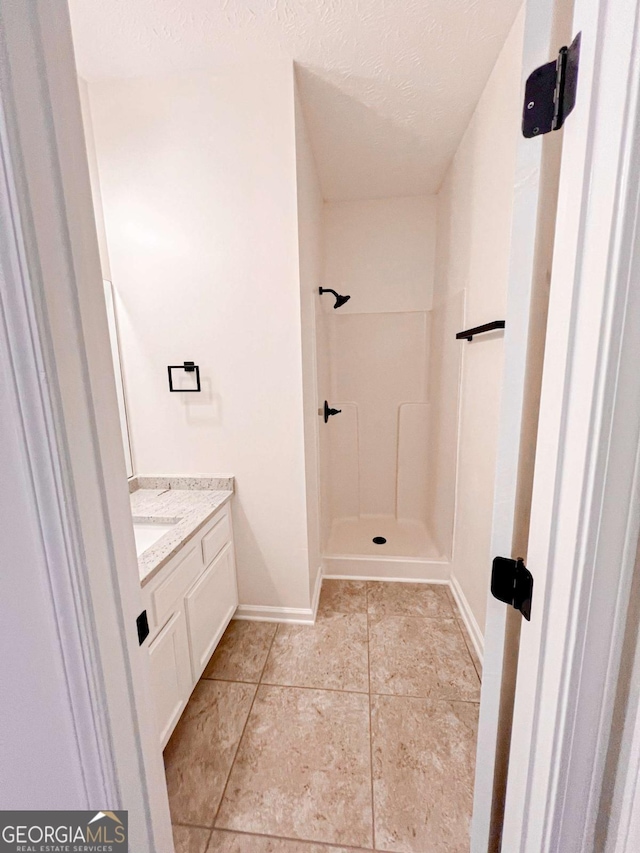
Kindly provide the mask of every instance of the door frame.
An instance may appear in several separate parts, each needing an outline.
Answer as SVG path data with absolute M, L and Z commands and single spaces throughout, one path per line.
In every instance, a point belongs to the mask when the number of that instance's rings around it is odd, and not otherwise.
M 57 647 L 51 651 L 63 660 L 64 681 L 58 688 L 65 697 L 74 738 L 74 754 L 65 756 L 76 777 L 82 780 L 82 790 L 62 798 L 70 809 L 129 810 L 129 848 L 144 853 L 174 850 L 164 769 L 154 721 L 147 647 L 139 647 L 136 625 L 142 602 L 96 232 L 67 2 L 4 0 L 0 6 L 0 325 L 12 420 L 20 445 L 23 475 L 2 483 L 21 496 L 39 525 L 39 593 L 48 599 L 57 634 Z M 39 630 L 25 614 L 22 620 L 25 633 Z M 14 530 L 17 550 L 27 527 Z M 22 808 L 41 808 L 42 800 L 23 804 Z M 11 767 L 11 773 L 29 773 L 30 767 Z M 37 672 L 24 672 L 24 678 L 37 678 Z M 47 720 L 47 707 L 36 709 Z
M 541 279 L 546 271 L 553 229 L 545 224 L 545 205 L 554 197 L 558 138 L 525 139 L 520 133 L 514 143 L 516 149 L 509 245 L 509 261 L 506 282 L 507 297 L 501 396 L 494 475 L 490 551 L 485 555 L 488 565 L 493 557 L 526 557 L 522 517 L 526 513 L 527 493 L 532 475 L 533 461 L 525 450 L 525 420 L 535 406 L 528 384 L 532 385 L 530 351 L 541 345 L 535 338 L 542 333 L 539 316 L 534 316 L 534 302 L 540 301 Z M 484 634 L 484 649 L 470 845 L 472 853 L 496 853 L 500 849 L 511 736 L 511 723 L 516 674 L 520 615 L 492 597 L 488 590 Z M 572 0 L 524 0 L 525 13 L 520 68 L 520 99 L 529 74 L 536 68 L 556 58 L 569 26 L 565 8 Z M 513 134 L 519 115 L 508 131 Z
M 3 222 L 11 222 L 13 241 L 2 240 L 3 262 L 10 257 L 16 298 L 9 306 L 14 347 L 25 353 L 15 377 L 21 380 L 23 406 L 32 407 L 22 422 L 34 471 L 46 459 L 53 461 L 51 504 L 33 500 L 43 527 L 75 545 L 56 566 L 67 588 L 68 599 L 50 591 L 61 624 L 68 619 L 81 630 L 61 637 L 69 681 L 73 685 L 85 776 L 102 780 L 87 794 L 108 796 L 111 804 L 135 809 L 135 850 L 173 850 L 162 764 L 150 718 L 148 666 L 137 644 L 133 617 L 140 600 L 129 511 L 104 304 L 102 286 L 68 15 L 65 2 L 5 0 L 2 7 L 3 147 L 6 192 L 1 196 Z M 551 583 L 535 588 L 534 611 L 546 617 L 530 624 L 540 636 L 530 643 L 525 625 L 520 665 L 528 665 L 537 641 L 545 651 L 518 686 L 514 729 L 532 736 L 513 738 L 505 829 L 518 841 L 508 852 L 554 850 L 554 840 L 575 829 L 579 805 L 567 795 L 588 776 L 591 806 L 597 798 L 610 719 L 610 688 L 615 682 L 632 543 L 638 540 L 638 506 L 631 501 L 623 523 L 607 528 L 607 543 L 621 554 L 613 606 L 602 607 L 589 593 L 601 585 L 607 565 L 601 550 L 607 506 L 623 493 L 637 495 L 635 437 L 640 433 L 640 406 L 635 404 L 633 349 L 640 312 L 631 310 L 637 297 L 627 283 L 637 210 L 637 200 L 628 191 L 639 176 L 629 148 L 638 120 L 637 98 L 614 99 L 619 122 L 601 107 L 614 82 L 602 62 L 585 131 L 590 167 L 580 200 L 563 195 L 557 236 L 573 232 L 581 263 L 559 299 L 554 291 L 549 327 L 554 333 L 545 361 L 529 565 L 548 558 Z M 636 28 L 627 25 L 635 9 L 632 0 L 576 0 L 587 26 L 597 26 L 603 58 L 635 34 L 625 68 L 637 74 Z M 583 738 L 568 695 L 575 684 L 587 687 L 602 678 L 607 690 L 596 729 Z M 566 603 L 555 568 L 573 536 L 571 580 L 582 592 Z M 575 425 L 581 428 L 571 453 L 555 454 L 553 439 Z M 565 632 L 562 643 L 552 643 L 550 617 L 559 603 Z M 603 215 L 602 185 L 612 178 L 612 151 L 616 194 L 607 198 L 608 221 Z M 560 278 L 567 247 L 557 238 L 553 282 Z M 577 297 L 588 282 L 600 296 L 587 306 Z M 593 712 L 592 692 L 581 689 L 576 707 Z M 588 850 L 588 826 L 577 845 L 560 848 L 564 851 Z M 579 481 L 579 501 L 567 493 L 567 485 Z M 532 826 L 547 846 L 535 848 Z M 594 276 L 608 265 L 598 289 Z M 571 185 L 563 163 L 562 186 Z M 582 549 L 577 555 L 575 529 Z
M 575 0 L 574 32 L 583 31 L 578 89 L 583 105 L 566 121 L 564 145 L 573 155 L 562 160 L 527 562 L 534 577 L 533 620 L 522 623 L 502 843 L 508 853 L 589 853 L 593 850 L 612 721 L 629 596 L 640 527 L 640 386 L 636 359 L 640 348 L 640 289 L 635 282 L 640 271 L 639 229 L 640 139 L 638 5 L 632 0 Z

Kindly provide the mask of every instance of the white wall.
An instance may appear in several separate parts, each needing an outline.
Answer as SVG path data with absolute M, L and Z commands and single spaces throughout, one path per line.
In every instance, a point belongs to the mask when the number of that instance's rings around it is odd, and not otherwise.
M 520 75 L 523 17 L 522 11 L 516 19 L 472 119 L 445 178 L 438 197 L 438 237 L 434 302 L 453 302 L 466 293 L 464 326 L 468 327 L 505 317 L 514 170 L 520 117 Z M 475 339 L 473 343 L 456 342 L 463 352 L 456 515 L 452 574 L 459 584 L 479 625 L 483 630 L 491 563 L 490 543 L 495 466 L 503 359 L 503 337 L 498 334 Z
M 464 327 L 464 303 L 465 291 L 461 290 L 453 295 L 441 297 L 438 291 L 434 292 L 434 304 L 430 313 L 431 325 L 430 347 L 428 358 L 429 405 L 427 430 L 428 442 L 428 475 L 426 483 L 426 505 L 435 551 L 442 557 L 450 560 L 452 556 L 455 514 L 457 462 L 459 419 L 460 373 L 463 349 L 454 335 Z
M 319 297 L 318 290 L 322 283 L 322 221 L 323 203 L 318 176 L 302 106 L 296 89 L 295 109 L 296 159 L 301 317 L 305 455 L 309 563 L 309 581 L 310 597 L 314 595 L 321 568 L 322 540 L 320 525 L 321 484 L 320 479 L 320 420 L 318 413 L 320 402 L 320 380 L 317 358 L 326 359 L 324 351 L 319 353 L 316 337 L 316 309 Z
M 283 61 L 188 78 L 119 80 L 89 84 L 89 91 L 113 283 L 120 299 L 119 317 L 136 473 L 233 473 L 238 478 L 234 514 L 241 603 L 305 608 L 309 606 L 309 547 L 306 502 L 298 249 L 293 64 Z M 200 366 L 203 390 L 199 395 L 169 394 L 166 366 L 193 359 Z
M 338 311 L 329 319 L 333 382 L 330 403 L 344 410 L 326 426 L 332 441 L 333 457 L 332 474 L 333 518 L 355 516 L 396 516 L 399 496 L 408 506 L 407 496 L 399 491 L 400 446 L 403 450 L 402 462 L 413 455 L 414 468 L 427 440 L 420 426 L 426 424 L 429 323 L 428 311 L 342 314 Z M 415 505 L 406 517 L 421 517 L 426 524 L 426 509 L 423 501 L 416 495 Z M 410 434 L 418 441 L 412 449 L 408 444 Z M 424 469 L 420 472 L 423 483 L 428 478 L 428 472 Z M 406 404 L 416 404 L 412 409 Z
M 325 203 L 324 221 L 326 250 L 323 286 L 351 295 L 351 300 L 340 309 L 341 314 L 430 310 L 431 306 L 435 257 L 436 196 L 411 197 Z M 324 295 L 322 303 L 325 313 L 333 310 L 332 295 Z

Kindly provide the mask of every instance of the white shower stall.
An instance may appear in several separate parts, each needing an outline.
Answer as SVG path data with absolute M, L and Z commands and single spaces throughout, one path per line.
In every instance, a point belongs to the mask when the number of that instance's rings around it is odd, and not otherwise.
M 438 303 L 435 286 L 437 241 L 436 196 L 325 202 L 323 209 L 323 286 L 352 298 L 336 310 L 332 295 L 317 295 L 316 338 L 319 401 L 341 411 L 320 427 L 321 540 L 327 575 L 434 578 L 445 577 L 452 546 L 460 342 L 454 340 L 462 315 L 462 297 Z

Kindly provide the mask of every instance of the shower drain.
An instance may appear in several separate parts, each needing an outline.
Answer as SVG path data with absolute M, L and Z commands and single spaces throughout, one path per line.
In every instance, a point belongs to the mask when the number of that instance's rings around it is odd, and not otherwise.
M 375 536 L 372 541 L 376 544 L 381 545 L 386 544 L 387 541 L 385 537 L 379 536 Z

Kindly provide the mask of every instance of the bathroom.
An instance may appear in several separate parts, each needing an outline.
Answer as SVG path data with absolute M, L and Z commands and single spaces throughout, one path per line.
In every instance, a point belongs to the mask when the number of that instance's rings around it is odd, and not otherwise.
M 80 96 L 145 609 L 138 636 L 149 651 L 159 744 L 163 748 L 176 853 L 350 850 L 468 851 L 491 548 L 493 501 L 502 383 L 504 333 L 500 327 L 468 340 L 458 332 L 505 319 L 514 188 L 520 121 L 524 11 L 518 2 L 402 5 L 402 14 L 382 2 L 363 17 L 354 3 L 337 10 L 300 3 L 252 8 L 242 2 L 211 12 L 195 2 L 190 14 L 161 3 L 148 15 L 77 1 L 71 7 Z M 416 751 L 411 769 L 395 758 L 408 748 Z M 312 711 L 329 721 L 318 729 L 307 721 Z

